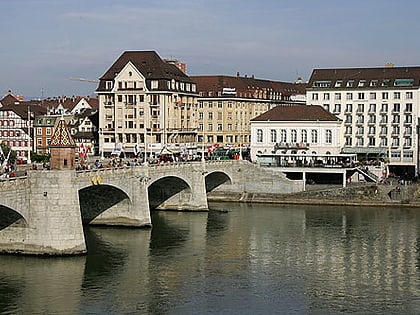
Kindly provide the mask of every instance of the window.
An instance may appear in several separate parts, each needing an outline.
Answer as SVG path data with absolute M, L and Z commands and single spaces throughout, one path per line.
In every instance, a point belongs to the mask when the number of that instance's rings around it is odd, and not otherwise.
M 394 92 L 394 99 L 400 99 L 400 92 Z
M 228 131 L 232 131 L 233 130 L 232 125 L 233 124 L 229 124 L 227 125 Z
M 281 137 L 280 141 L 283 143 L 287 143 L 287 135 L 286 130 L 282 129 L 281 132 Z
M 312 100 L 318 100 L 318 93 L 313 93 L 312 96 Z
M 326 111 L 330 111 L 330 108 L 329 104 L 324 104 L 323 106 Z
M 208 102 L 208 108 L 213 108 L 213 104 L 210 100 L 210 102 Z
M 328 144 L 332 144 L 332 130 L 328 130 L 330 129 L 326 130 L 326 135 L 325 133 L 326 139 L 326 143 Z
M 393 118 L 392 123 L 395 124 L 400 123 L 400 116 L 398 115 L 394 115 L 392 116 Z
M 208 114 L 208 120 L 212 120 L 213 118 L 213 114 L 214 113 L 210 112 Z
M 270 133 L 271 137 L 271 139 L 270 137 L 272 143 L 276 143 L 277 141 L 277 131 L 273 129 L 271 129 Z
M 350 115 L 346 115 L 345 118 L 345 123 L 352 123 L 352 116 Z
M 352 111 L 352 104 L 346 104 L 346 112 L 347 112 L 351 113 Z
M 258 143 L 262 143 L 263 141 L 263 130 L 261 129 L 257 129 L 257 141 Z
M 368 145 L 371 146 L 375 146 L 375 138 L 373 137 L 369 137 L 368 140 Z
M 370 104 L 369 107 L 369 112 L 373 113 L 376 112 L 376 104 Z
M 46 129 L 46 135 L 51 135 L 51 128 L 49 127 L 47 128 Z
M 37 135 L 42 135 L 42 128 L 37 128 Z
M 352 146 L 352 138 L 350 137 L 346 137 L 345 140 L 345 145 L 348 146 Z
M 376 93 L 375 92 L 371 92 L 369 95 L 369 99 L 374 100 L 376 99 Z
M 151 83 L 151 89 L 158 89 L 158 81 L 156 80 L 152 80 Z
M 335 100 L 341 100 L 341 93 L 335 93 Z
M 388 92 L 382 92 L 382 99 L 388 99 Z
M 358 95 L 358 99 L 360 100 L 364 100 L 365 96 L 365 93 L 361 92 L 359 92 Z
M 223 104 L 222 101 L 218 101 L 218 108 L 223 108 Z
M 217 130 L 220 131 L 224 130 L 223 129 L 223 125 L 222 124 L 218 124 L 217 126 Z
M 405 107 L 405 111 L 408 112 L 412 112 L 412 104 L 411 103 L 407 103 Z
M 381 129 L 380 134 L 382 135 L 386 135 L 388 131 L 388 128 L 386 126 L 382 126 Z
M 413 92 L 406 92 L 406 99 L 413 99 Z
M 307 143 L 307 131 L 305 130 L 301 130 L 301 142 L 306 143 Z
M 347 87 L 353 87 L 354 83 L 354 80 L 348 80 L 347 83 Z
M 213 124 L 208 124 L 208 131 L 213 131 Z
M 323 96 L 324 101 L 325 100 L 329 100 L 330 98 L 330 97 L 329 93 L 324 93 Z
M 381 107 L 381 112 L 388 112 L 388 104 L 382 104 Z
M 317 130 L 311 130 L 311 143 L 318 143 L 318 134 Z
M 364 112 L 364 104 L 358 104 L 357 111 L 357 112 L 362 113 Z
M 346 93 L 346 100 L 352 100 L 353 99 L 352 94 L 353 93 Z
M 297 143 L 297 130 L 293 129 L 292 131 L 291 129 L 291 142 L 293 143 Z
M 334 107 L 334 112 L 336 113 L 340 113 L 341 111 L 341 104 L 335 104 Z
M 393 106 L 393 111 L 395 112 L 399 112 L 400 110 L 400 104 L 398 103 L 394 103 Z

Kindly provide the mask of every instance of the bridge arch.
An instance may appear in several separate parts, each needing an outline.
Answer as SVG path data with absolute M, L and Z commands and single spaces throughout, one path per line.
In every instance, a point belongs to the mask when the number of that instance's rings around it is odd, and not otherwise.
M 12 225 L 27 226 L 27 222 L 23 215 L 16 211 L 6 206 L 0 205 L 0 231 Z
M 206 192 L 210 192 L 217 187 L 225 183 L 232 184 L 232 179 L 230 175 L 223 171 L 211 171 L 213 172 L 208 172 L 205 177 L 205 182 Z
M 78 195 L 79 197 L 79 202 L 83 224 L 88 224 L 100 215 L 109 209 L 117 205 L 126 204 L 132 204 L 128 193 L 123 189 L 114 185 L 105 183 L 100 185 L 89 185 L 79 189 Z
M 166 201 L 182 192 L 184 193 L 191 194 L 191 186 L 188 181 L 181 177 L 172 175 L 167 176 L 162 176 L 158 178 L 153 180 L 148 186 L 148 190 L 149 206 L 151 210 L 156 209 L 160 206 Z

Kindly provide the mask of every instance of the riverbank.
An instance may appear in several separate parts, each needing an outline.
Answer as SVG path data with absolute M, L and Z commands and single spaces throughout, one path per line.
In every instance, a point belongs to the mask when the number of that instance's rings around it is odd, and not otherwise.
M 279 204 L 302 204 L 325 205 L 356 206 L 366 206 L 415 207 L 420 207 L 420 185 L 416 184 L 402 186 L 392 185 L 394 186 L 363 183 L 364 184 L 356 183 L 346 187 L 330 185 L 331 186 L 313 185 L 310 190 L 298 193 L 282 194 L 260 193 L 246 193 L 239 194 L 229 193 L 221 189 L 208 193 L 208 200 L 213 201 L 224 202 L 268 203 Z

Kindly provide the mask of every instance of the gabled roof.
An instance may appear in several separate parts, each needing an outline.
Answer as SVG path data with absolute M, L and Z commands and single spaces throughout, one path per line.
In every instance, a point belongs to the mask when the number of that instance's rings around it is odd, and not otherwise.
M 62 118 L 61 118 L 56 128 L 55 129 L 50 141 L 50 147 L 71 147 L 71 148 L 76 146 L 74 140 L 71 136 L 66 123 L 64 119 Z
M 116 75 L 130 62 L 138 69 L 147 80 L 156 80 L 165 79 L 169 80 L 174 79 L 178 81 L 192 83 L 189 77 L 173 64 L 164 62 L 155 51 L 125 51 L 104 74 L 100 79 L 100 82 L 97 91 L 101 91 L 105 90 L 105 81 L 110 81 L 114 80 Z
M 287 106 L 277 106 L 258 116 L 250 120 L 253 121 L 315 121 L 337 121 L 337 122 L 341 121 L 338 117 L 332 114 L 326 110 L 321 106 L 317 105 L 291 105 Z

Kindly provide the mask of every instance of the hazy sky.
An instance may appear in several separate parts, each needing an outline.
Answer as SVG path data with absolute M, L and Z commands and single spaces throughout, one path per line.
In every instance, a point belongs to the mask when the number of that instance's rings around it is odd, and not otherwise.
M 399 66 L 420 65 L 420 0 L 391 1 L 387 0 L 300 0 L 296 1 L 276 0 L 112 0 L 0 0 L 0 97 L 10 89 L 16 94 L 24 95 L 26 99 L 63 95 L 94 95 L 97 84 L 69 80 L 70 76 L 97 80 L 125 50 L 155 50 L 163 58 L 174 57 L 186 63 L 188 75 L 219 75 L 253 74 L 256 78 L 283 81 L 293 81 L 299 76 L 308 81 L 313 68 L 382 66 L 389 62 Z

